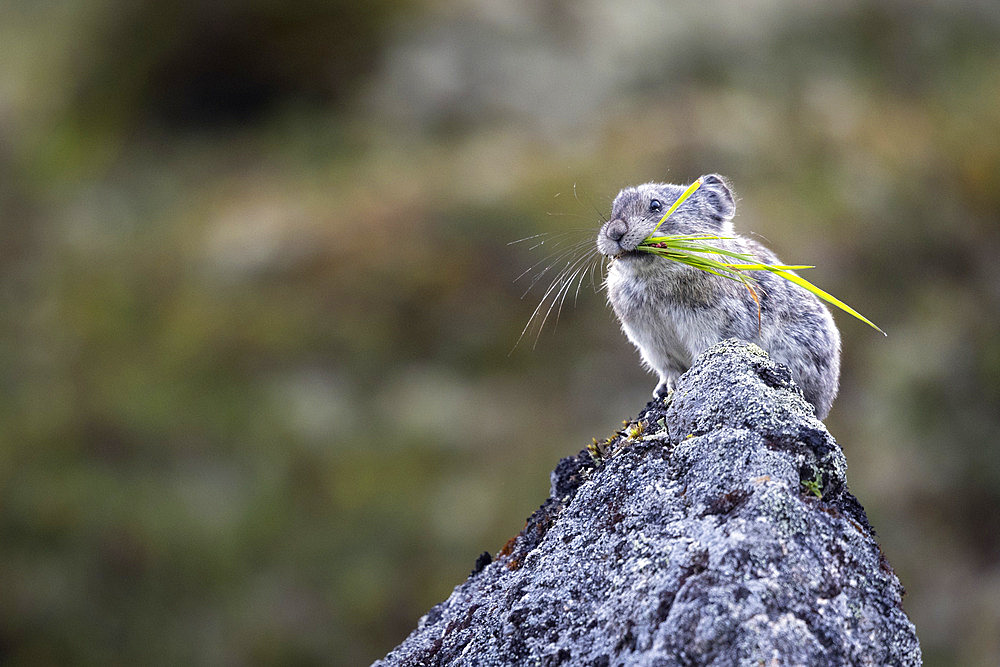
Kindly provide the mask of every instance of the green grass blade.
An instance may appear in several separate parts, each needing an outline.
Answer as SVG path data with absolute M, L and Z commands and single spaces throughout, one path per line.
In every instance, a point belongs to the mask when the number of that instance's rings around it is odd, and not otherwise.
M 841 309 L 862 321 L 886 336 L 887 334 L 872 322 L 845 303 L 802 278 L 793 273 L 779 269 L 774 269 L 773 272 L 782 277 L 800 286 L 822 299 Z
M 659 242 L 688 241 L 713 240 L 733 240 L 734 237 L 726 237 L 714 235 L 703 236 L 693 235 L 654 236 L 653 236 L 652 234 L 641 243 L 648 244 Z
M 688 265 L 700 270 L 729 279 L 746 282 L 747 278 L 738 270 L 734 270 L 729 264 L 694 255 L 680 253 L 674 250 L 645 246 L 639 246 L 636 250 L 658 255 L 667 259 Z
M 742 260 L 748 263 L 741 263 L 719 262 L 718 264 L 737 271 L 760 270 L 801 270 L 815 268 L 815 265 L 771 265 L 758 262 L 748 261 L 752 259 L 750 256 L 742 253 L 730 252 L 715 248 L 703 247 L 696 247 L 669 243 L 669 247 L 660 247 L 640 245 L 636 250 L 658 254 L 672 260 L 688 263 L 687 259 L 695 257 L 687 253 L 692 252 L 722 255 Z
M 732 268 L 740 270 L 766 270 L 770 271 L 779 270 L 800 270 L 816 268 L 814 265 L 768 265 L 760 263 L 753 263 L 749 264 L 727 264 Z
M 650 235 L 655 234 L 656 232 L 666 219 L 688 198 L 700 187 L 701 183 L 700 179 L 696 179 L 687 189 L 668 209 L 654 228 Z

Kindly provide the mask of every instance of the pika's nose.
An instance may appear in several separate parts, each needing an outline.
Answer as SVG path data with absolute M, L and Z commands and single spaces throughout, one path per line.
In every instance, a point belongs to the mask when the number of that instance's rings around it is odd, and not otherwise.
M 622 219 L 616 219 L 608 223 L 605 232 L 606 236 L 611 240 L 616 243 L 620 241 L 624 237 L 628 230 L 627 224 Z

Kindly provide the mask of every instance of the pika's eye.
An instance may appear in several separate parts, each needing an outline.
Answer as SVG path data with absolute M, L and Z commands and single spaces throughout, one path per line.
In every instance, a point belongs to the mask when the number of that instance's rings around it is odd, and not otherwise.
M 649 205 L 650 211 L 655 212 L 660 211 L 662 207 L 662 203 L 657 199 L 652 199 Z

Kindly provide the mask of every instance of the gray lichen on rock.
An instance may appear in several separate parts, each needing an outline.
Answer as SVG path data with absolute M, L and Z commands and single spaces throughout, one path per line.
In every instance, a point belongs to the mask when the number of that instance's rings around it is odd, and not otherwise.
M 561 461 L 552 474 L 551 496 L 488 566 L 482 559 L 473 574 L 420 620 L 416 630 L 376 665 L 619 665 L 920 665 L 918 637 L 901 607 L 902 587 L 879 548 L 862 506 L 847 490 L 845 456 L 784 369 L 755 346 L 730 339 L 705 352 L 683 377 L 667 403 L 651 402 L 639 416 L 644 432 L 623 431 L 605 447 L 610 456 L 596 458 L 587 450 Z

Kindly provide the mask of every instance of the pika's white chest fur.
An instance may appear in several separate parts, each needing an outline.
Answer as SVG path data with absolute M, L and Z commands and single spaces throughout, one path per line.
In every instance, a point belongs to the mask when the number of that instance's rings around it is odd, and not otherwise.
M 689 367 L 697 355 L 718 341 L 720 326 L 718 309 L 699 309 L 675 299 L 669 284 L 663 281 L 663 272 L 648 272 L 644 270 L 645 261 L 617 261 L 608 269 L 607 284 L 609 300 L 617 315 L 628 338 L 639 350 L 644 362 L 653 370 L 673 369 L 679 372 Z

